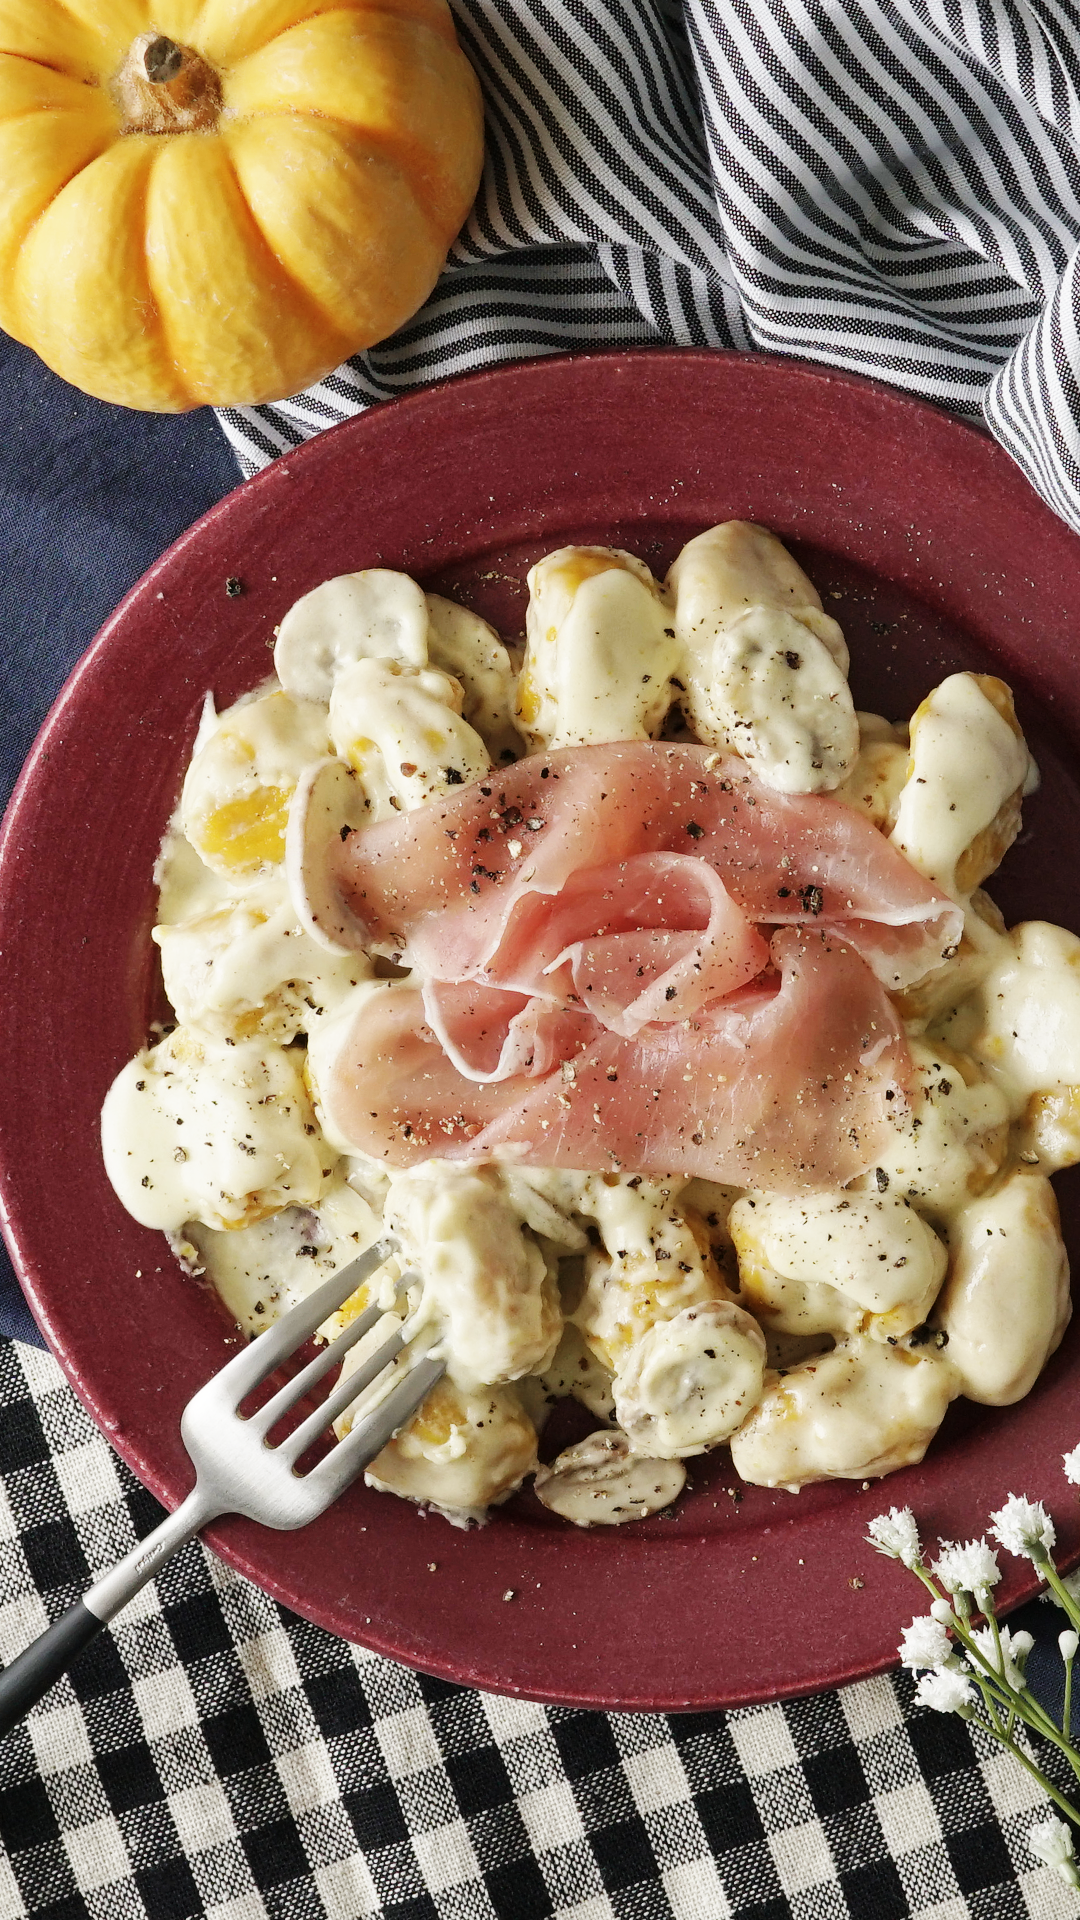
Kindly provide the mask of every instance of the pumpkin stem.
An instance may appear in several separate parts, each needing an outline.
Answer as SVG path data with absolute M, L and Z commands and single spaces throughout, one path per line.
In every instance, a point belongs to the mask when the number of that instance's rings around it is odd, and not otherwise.
M 165 35 L 152 30 L 137 36 L 111 86 L 122 120 L 121 133 L 160 134 L 211 130 L 216 126 L 222 107 L 221 85 L 215 69 L 196 50 L 178 44 Z
M 152 83 L 163 84 L 173 80 L 180 70 L 184 57 L 183 49 L 164 35 L 159 35 L 146 46 L 143 52 L 143 62 L 147 77 Z

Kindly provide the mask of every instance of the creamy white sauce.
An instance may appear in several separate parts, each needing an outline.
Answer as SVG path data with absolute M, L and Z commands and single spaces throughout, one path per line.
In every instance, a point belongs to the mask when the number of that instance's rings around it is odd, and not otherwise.
M 257 1032 L 284 1044 L 325 1016 L 358 982 L 371 976 L 371 964 L 361 952 L 330 957 L 298 924 L 293 905 L 283 889 L 268 887 L 176 924 L 159 924 L 152 933 L 160 949 L 165 991 L 182 1024 L 223 1036 L 250 1037 Z
M 489 1508 L 508 1498 L 537 1465 L 535 1429 L 513 1387 L 485 1387 L 468 1390 L 444 1378 L 432 1392 L 417 1415 L 374 1460 L 364 1477 L 368 1485 L 436 1509 L 458 1527 L 485 1521 Z
M 729 1438 L 751 1413 L 761 1397 L 766 1359 L 765 1338 L 753 1317 L 731 1301 L 717 1300 L 684 1308 L 672 1317 L 657 1319 L 637 1340 L 614 1382 L 615 1415 L 635 1451 L 663 1458 L 682 1458 L 699 1454 Z
M 923 1037 L 912 1036 L 909 1042 L 915 1067 L 909 1112 L 893 1124 L 894 1141 L 879 1152 L 878 1168 L 859 1183 L 880 1189 L 883 1177 L 888 1190 L 910 1201 L 914 1208 L 936 1222 L 945 1219 L 989 1184 L 1000 1170 L 1008 1150 L 1008 1103 L 1001 1090 L 980 1072 L 979 1065 Z
M 1026 1396 L 1063 1334 L 1070 1316 L 1068 1261 L 1061 1240 L 1057 1204 L 1047 1178 L 1019 1170 L 998 1189 L 955 1213 L 950 1223 L 951 1271 L 934 1313 L 935 1324 L 948 1334 L 947 1359 L 957 1375 L 958 1389 L 969 1398 L 988 1405 L 1008 1405 Z
M 647 569 L 615 549 L 563 549 L 538 563 L 531 571 L 526 653 L 518 694 L 518 720 L 531 745 L 538 748 L 648 738 L 658 734 L 678 689 L 671 683 L 681 659 L 670 609 Z
M 513 660 L 495 630 L 476 614 L 439 595 L 426 595 L 429 619 L 428 638 L 429 665 L 456 679 L 462 688 L 462 711 L 464 719 L 480 734 L 495 765 L 518 758 L 525 748 L 522 737 L 512 722 L 516 693 L 516 674 Z
M 1031 780 L 1034 767 L 1019 728 L 1003 714 L 989 693 L 1000 688 L 1011 712 L 1011 697 L 1002 683 L 969 673 L 951 675 L 922 704 L 911 721 L 909 777 L 899 797 L 892 841 L 917 869 L 947 893 L 959 898 L 968 896 L 999 863 L 1018 831 L 1020 801 Z
M 905 729 L 901 732 L 875 714 L 859 713 L 856 717 L 859 728 L 859 750 L 853 766 L 835 790 L 836 797 L 865 815 L 881 832 L 890 833 L 895 825 L 900 795 L 907 781 L 909 752 Z
M 943 1282 L 947 1261 L 946 1248 L 938 1236 L 901 1195 L 889 1191 L 872 1195 L 834 1193 L 795 1199 L 765 1194 L 746 1196 L 733 1208 L 729 1223 L 738 1253 L 741 1277 L 757 1298 L 767 1297 L 766 1274 L 813 1288 L 817 1319 L 785 1329 L 804 1332 L 856 1328 L 884 1339 L 905 1334 L 925 1320 Z M 819 1317 L 829 1307 L 816 1290 L 824 1288 L 838 1295 L 833 1323 Z
M 229 1312 L 248 1333 L 257 1333 L 334 1273 L 347 1266 L 381 1235 L 381 1217 L 338 1176 L 328 1183 L 315 1208 L 295 1206 L 268 1215 L 243 1228 L 225 1231 L 188 1220 L 175 1246 L 192 1271 L 212 1274 L 214 1285 Z
M 690 541 L 662 587 L 637 557 L 609 548 L 562 548 L 533 568 L 522 669 L 486 622 L 388 569 L 337 577 L 296 603 L 277 632 L 276 680 L 219 716 L 209 698 L 179 808 L 158 862 L 162 973 L 181 1024 L 119 1075 L 102 1114 L 106 1167 L 134 1217 L 167 1230 L 192 1271 L 205 1270 L 239 1323 L 253 1333 L 391 1226 L 416 1279 L 398 1296 L 401 1261 L 387 1266 L 377 1296 L 408 1334 L 404 1363 L 430 1347 L 447 1356 L 449 1374 L 369 1471 L 369 1483 L 470 1524 L 536 1468 L 536 1432 L 553 1398 L 574 1394 L 606 1428 L 541 1471 L 540 1498 L 577 1525 L 613 1524 L 668 1503 L 685 1477 L 679 1461 L 728 1439 L 741 1476 L 770 1486 L 882 1474 L 920 1457 L 956 1393 L 1000 1405 L 1025 1394 L 1060 1338 L 1068 1315 L 1067 1268 L 1046 1171 L 1080 1159 L 1080 939 L 1040 922 L 1007 932 L 980 887 L 1013 838 L 1034 771 L 1003 683 L 960 673 L 932 692 L 907 727 L 852 709 L 843 636 L 800 567 L 767 530 L 734 521 Z M 402 991 L 361 951 L 342 900 L 310 891 L 312 845 L 429 801 L 528 748 L 674 735 L 686 721 L 701 741 L 737 750 L 777 790 L 832 793 L 867 817 L 966 911 L 957 954 L 898 998 L 917 1068 L 913 1096 L 876 1168 L 844 1192 L 799 1200 L 694 1182 L 436 1161 L 396 1174 L 354 1155 L 323 1095 L 341 1038 L 371 997 Z M 348 1372 L 385 1337 L 386 1321 L 350 1351 Z M 371 1298 L 365 1289 L 334 1320 L 343 1324 Z
M 750 523 L 730 522 L 697 537 L 682 550 L 669 575 L 690 720 L 702 741 L 740 753 L 765 783 L 790 794 L 833 790 L 851 774 L 859 752 L 860 734 L 847 682 L 847 652 L 838 624 L 825 615 L 815 589 L 777 539 Z
M 551 1361 L 563 1330 L 557 1283 L 534 1236 L 523 1224 L 496 1169 L 434 1160 L 392 1177 L 383 1215 L 388 1228 L 399 1236 L 405 1259 L 422 1273 L 425 1289 L 415 1325 L 431 1323 L 445 1345 L 451 1376 L 461 1385 L 502 1384 L 531 1373 L 542 1373 Z
M 228 710 L 193 757 L 183 785 L 178 820 L 188 840 L 208 867 L 237 888 L 280 874 L 290 799 L 305 767 L 328 751 L 325 711 L 293 701 L 278 689 Z
M 731 1441 L 732 1462 L 740 1476 L 751 1483 L 794 1490 L 813 1481 L 832 1478 L 865 1479 L 877 1477 L 921 1460 L 959 1386 L 947 1357 L 931 1348 L 916 1353 L 856 1335 L 839 1342 L 832 1352 L 818 1355 L 769 1382 L 756 1408 Z
M 1080 937 L 1046 922 L 1029 922 L 1016 927 L 1000 944 L 996 956 L 983 977 L 975 1000 L 983 1018 L 970 1046 L 1007 1099 L 1014 1115 L 1019 1116 L 1034 1093 L 1080 1085 Z
M 103 1149 L 108 1176 L 128 1211 L 143 1225 L 176 1231 L 193 1219 L 216 1228 L 241 1227 L 281 1208 L 316 1203 L 336 1158 L 320 1137 L 302 1075 L 303 1055 L 258 1039 L 229 1043 L 180 1026 L 157 1046 L 138 1055 L 119 1075 L 106 1098 L 102 1119 Z
M 426 595 L 409 576 L 383 569 L 370 569 L 329 579 L 294 604 L 279 626 L 274 658 L 276 671 L 284 689 L 301 700 L 329 704 L 337 676 L 364 658 L 391 661 L 406 667 L 423 668 L 428 662 L 428 611 Z
M 335 752 L 357 774 L 368 800 L 372 821 L 427 804 L 430 800 L 480 776 L 491 765 L 487 749 L 479 734 L 461 716 L 463 694 L 460 682 L 440 670 L 406 667 L 394 661 L 362 659 L 338 676 L 329 705 L 329 730 Z

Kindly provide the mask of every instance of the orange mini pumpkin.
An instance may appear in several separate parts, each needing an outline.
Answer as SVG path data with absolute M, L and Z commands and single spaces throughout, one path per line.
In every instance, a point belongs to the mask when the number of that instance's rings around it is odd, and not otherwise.
M 459 47 L 444 0 L 0 0 L 0 324 L 72 384 L 105 400 L 161 412 L 273 400 L 297 391 L 400 326 L 428 296 L 475 194 L 482 160 L 482 110 L 477 80 Z

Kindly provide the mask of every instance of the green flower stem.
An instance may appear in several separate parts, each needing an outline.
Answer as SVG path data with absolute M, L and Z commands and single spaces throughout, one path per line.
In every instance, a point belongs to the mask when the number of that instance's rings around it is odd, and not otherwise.
M 1062 1722 L 1062 1732 L 1067 1740 L 1071 1740 L 1071 1721 L 1072 1687 L 1074 1656 L 1070 1656 L 1065 1663 L 1065 1676 L 1064 1699 Z
M 1080 1757 L 1027 1687 L 1018 1692 L 1007 1684 L 1001 1675 L 995 1673 L 977 1647 L 971 1645 L 968 1649 L 972 1658 L 984 1668 L 984 1673 L 974 1671 L 974 1677 L 982 1690 L 991 1687 L 999 1704 L 1009 1709 L 1010 1723 L 1002 1738 L 1010 1741 L 1013 1720 L 1018 1716 L 1026 1726 L 1060 1751 L 1076 1777 L 1080 1782 Z
M 1035 1565 L 1061 1603 L 1074 1630 L 1080 1633 L 1080 1606 L 1066 1588 L 1049 1556 L 1044 1553 L 1041 1557 L 1033 1556 Z
M 934 1600 L 946 1598 L 953 1610 L 956 1635 L 973 1664 L 973 1675 L 986 1702 L 989 1693 L 1009 1714 L 1008 1729 L 1002 1728 L 995 1711 L 995 1725 L 987 1729 L 1031 1770 L 1030 1765 L 1011 1741 L 1012 1728 L 1016 1717 L 1060 1751 L 1080 1782 L 1080 1758 L 1064 1730 L 1060 1730 L 1027 1687 L 1020 1693 L 1008 1685 L 1002 1672 L 997 1671 L 975 1643 L 969 1624 L 970 1610 L 966 1603 L 957 1607 L 956 1596 L 943 1594 L 923 1564 L 919 1563 L 912 1569 Z M 996 1645 L 1000 1655 L 1001 1641 L 993 1606 L 991 1601 L 984 1614 L 992 1627 Z M 1044 1574 L 1056 1587 L 1061 1585 L 1055 1570 L 1048 1562 Z M 1066 1590 L 1062 1588 L 1072 1616 L 1077 1610 Z M 1080 1816 L 1061 1799 L 1073 1819 L 1080 1823 Z
M 974 1678 L 982 1696 L 984 1707 L 988 1716 L 989 1730 L 1000 1740 L 1006 1743 L 1008 1738 L 999 1717 L 993 1695 L 983 1676 L 975 1673 Z
M 1026 1686 L 1019 1693 L 1007 1683 L 1003 1673 L 998 1671 L 978 1647 L 968 1626 L 957 1616 L 956 1634 L 972 1662 L 974 1677 L 985 1700 L 991 1695 L 1000 1707 L 1004 1707 L 1010 1716 L 1008 1730 L 1002 1729 L 996 1735 L 1009 1745 L 1013 1720 L 1018 1716 L 1027 1726 L 1061 1751 L 1076 1777 L 1080 1781 L 1080 1759 L 1068 1738 L 1057 1726 Z M 1000 1653 L 1001 1644 L 993 1609 L 987 1616 L 993 1626 L 995 1641 Z
M 1080 1813 L 1053 1784 L 1037 1765 L 1026 1757 L 1019 1748 L 1012 1743 L 988 1721 L 981 1720 L 977 1714 L 971 1713 L 970 1723 L 977 1725 L 986 1733 L 1005 1747 L 1039 1784 L 1041 1788 L 1058 1806 L 1075 1826 L 1080 1825 Z

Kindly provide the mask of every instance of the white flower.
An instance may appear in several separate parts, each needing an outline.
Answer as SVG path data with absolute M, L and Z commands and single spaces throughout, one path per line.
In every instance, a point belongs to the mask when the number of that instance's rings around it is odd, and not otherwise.
M 1061 1820 L 1051 1816 L 1031 1829 L 1028 1836 L 1029 1849 L 1037 1860 L 1056 1871 L 1072 1887 L 1080 1886 L 1080 1880 L 1075 1863 L 1073 1840 L 1070 1830 Z
M 992 1670 L 999 1674 L 1009 1687 L 1019 1691 L 1024 1685 L 1023 1665 L 1034 1643 L 1032 1636 L 1025 1631 L 1012 1632 L 1007 1626 L 999 1628 L 1000 1652 L 991 1627 L 987 1625 L 973 1632 L 974 1642 Z
M 921 1547 L 917 1528 L 911 1508 L 900 1509 L 892 1508 L 889 1513 L 876 1516 L 868 1525 L 867 1538 L 877 1551 L 899 1560 L 911 1570 L 921 1560 Z
M 1011 1494 L 1002 1509 L 991 1517 L 991 1530 L 1003 1548 L 1018 1556 L 1037 1560 L 1045 1556 L 1055 1544 L 1056 1534 L 1053 1523 L 1043 1506 L 1024 1497 Z
M 932 1602 L 930 1610 L 931 1617 L 943 1627 L 950 1628 L 956 1626 L 956 1616 L 950 1601 L 939 1597 Z
M 1074 1659 L 1080 1646 L 1080 1638 L 1074 1630 L 1065 1630 L 1058 1636 L 1058 1646 L 1063 1661 L 1067 1662 Z
M 1065 1476 L 1071 1483 L 1080 1485 L 1080 1446 L 1076 1446 L 1070 1453 L 1063 1455 L 1063 1463 Z
M 953 1644 L 945 1630 L 935 1619 L 922 1616 L 914 1619 L 904 1631 L 899 1650 L 902 1666 L 913 1670 L 937 1668 L 944 1665 L 954 1654 Z
M 923 1674 L 917 1685 L 915 1696 L 916 1703 L 939 1712 L 958 1712 L 967 1715 L 974 1705 L 974 1696 L 970 1681 L 965 1671 L 946 1667 Z
M 985 1593 L 999 1582 L 1001 1575 L 996 1556 L 985 1539 L 959 1544 L 943 1541 L 940 1558 L 935 1562 L 933 1570 L 940 1583 L 951 1593 L 962 1591 L 974 1594 Z

